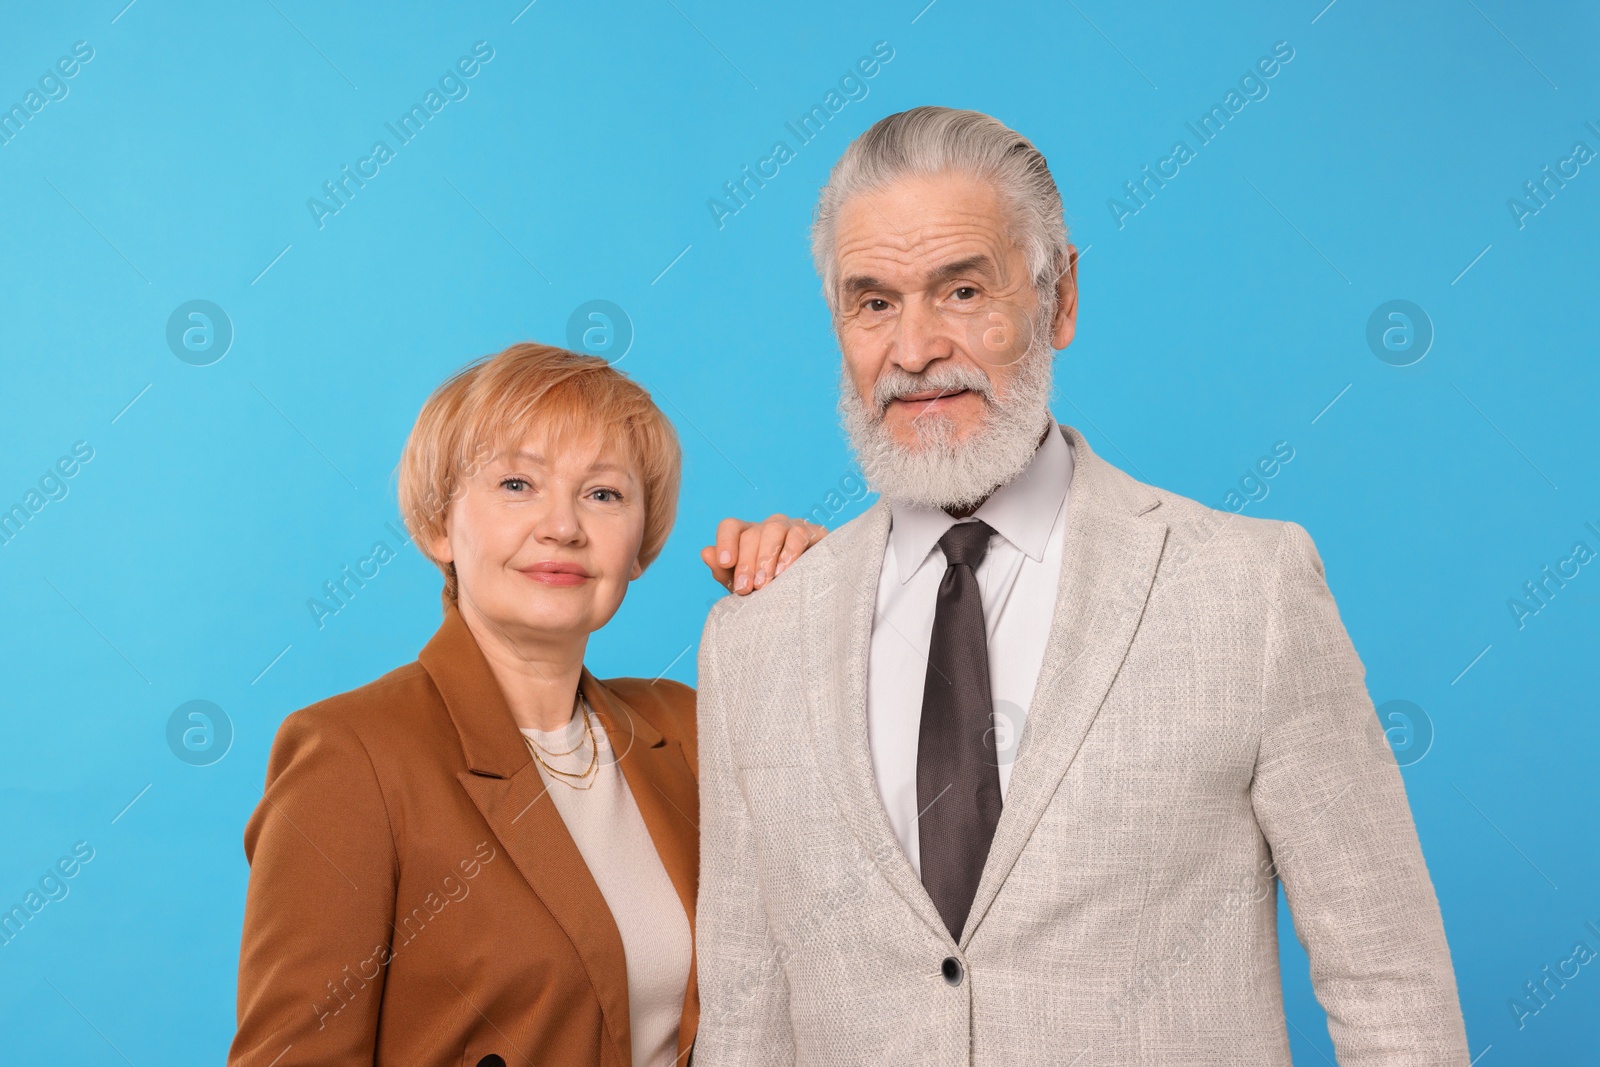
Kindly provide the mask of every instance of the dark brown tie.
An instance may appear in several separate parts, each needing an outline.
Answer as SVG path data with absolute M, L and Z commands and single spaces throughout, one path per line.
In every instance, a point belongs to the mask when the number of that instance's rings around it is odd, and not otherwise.
M 974 572 L 986 554 L 992 529 L 980 520 L 955 524 L 938 542 L 948 564 L 939 588 L 922 703 L 917 764 L 918 828 L 922 882 L 954 939 L 959 942 L 1002 809 L 998 764 L 991 727 L 992 705 L 985 624 L 980 589 Z

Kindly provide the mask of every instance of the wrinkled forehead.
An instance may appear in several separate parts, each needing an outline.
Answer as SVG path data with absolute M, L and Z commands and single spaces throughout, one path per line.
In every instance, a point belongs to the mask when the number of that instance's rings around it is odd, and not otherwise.
M 841 293 L 857 287 L 864 278 L 898 289 L 918 288 L 945 275 L 953 263 L 972 269 L 987 269 L 1000 282 L 1019 272 L 1026 257 L 1014 238 L 1008 212 L 992 183 L 968 175 L 942 174 L 930 176 L 908 176 L 852 196 L 841 205 L 834 237 L 836 268 Z

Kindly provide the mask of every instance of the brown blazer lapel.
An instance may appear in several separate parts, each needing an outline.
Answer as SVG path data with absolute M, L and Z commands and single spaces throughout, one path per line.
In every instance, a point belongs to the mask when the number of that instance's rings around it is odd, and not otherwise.
M 581 683 L 582 690 L 604 725 L 614 753 L 659 856 L 679 896 L 693 934 L 698 875 L 697 783 L 678 744 L 667 739 L 615 691 L 599 682 L 585 668 Z M 697 1027 L 699 1011 L 695 968 L 692 961 L 680 1030 L 679 1061 L 684 1060 Z
M 449 605 L 442 626 L 418 656 L 442 696 L 459 734 L 469 770 L 457 776 L 512 862 L 567 935 L 583 963 L 600 1003 L 605 1026 L 621 1066 L 631 1062 L 627 977 L 623 943 L 603 897 L 547 791 L 484 656 L 455 606 Z M 597 689 L 599 684 L 585 671 L 585 681 Z
M 580 686 L 605 728 L 614 753 L 663 864 L 686 911 L 692 917 L 697 888 L 698 825 L 694 817 L 697 810 L 697 785 L 679 745 L 667 739 L 620 695 L 584 669 Z

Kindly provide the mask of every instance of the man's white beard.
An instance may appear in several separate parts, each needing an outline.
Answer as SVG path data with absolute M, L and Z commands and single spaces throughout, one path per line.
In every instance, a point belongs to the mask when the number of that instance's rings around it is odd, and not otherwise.
M 888 501 L 942 509 L 968 509 L 1022 473 L 1030 463 L 1052 418 L 1049 407 L 1052 388 L 1054 352 L 1040 335 L 1021 359 L 1004 395 L 997 396 L 994 384 L 976 367 L 940 361 L 919 375 L 891 366 L 874 386 L 871 404 L 862 399 L 846 371 L 841 374 L 839 404 L 841 420 L 869 486 Z M 896 442 L 884 423 L 884 412 L 891 399 L 931 389 L 970 390 L 983 398 L 987 410 L 981 425 L 964 441 L 954 440 L 954 424 L 945 416 L 931 412 L 917 416 L 912 422 L 917 444 L 908 448 Z

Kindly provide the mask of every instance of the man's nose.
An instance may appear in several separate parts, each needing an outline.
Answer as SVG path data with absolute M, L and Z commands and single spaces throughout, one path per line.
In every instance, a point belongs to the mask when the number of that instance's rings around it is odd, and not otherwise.
M 953 341 L 947 324 L 937 310 L 922 301 L 912 300 L 906 303 L 900 317 L 894 361 L 900 367 L 912 373 L 919 373 L 932 363 L 950 356 L 953 350 Z

